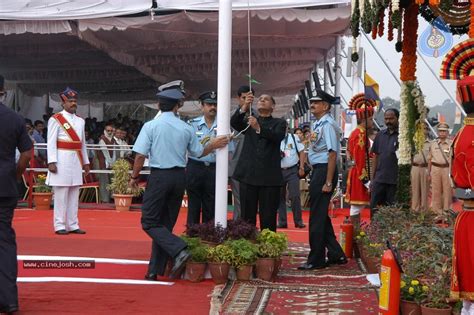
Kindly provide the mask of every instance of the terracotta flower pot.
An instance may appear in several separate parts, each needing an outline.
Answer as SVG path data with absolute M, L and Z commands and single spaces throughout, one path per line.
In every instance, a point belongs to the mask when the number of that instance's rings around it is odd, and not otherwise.
M 213 279 L 216 284 L 223 284 L 227 282 L 229 273 L 230 265 L 226 263 L 216 263 L 210 262 L 209 264 L 208 262 L 209 269 Z
M 46 192 L 42 193 L 38 192 L 33 192 L 33 196 L 36 210 L 50 210 L 50 207 L 53 193 L 51 192 Z
M 376 257 L 372 257 L 366 256 L 365 259 L 364 263 L 368 272 L 368 273 L 375 274 L 380 273 L 380 261 L 381 259 Z
M 279 258 L 275 258 L 274 268 L 272 276 L 272 281 L 276 281 L 275 280 L 277 277 L 282 264 L 282 260 L 281 257 L 277 257 Z
M 131 203 L 133 196 L 134 195 L 122 194 L 114 194 L 113 197 L 114 197 L 115 207 L 117 211 L 129 211 L 130 209 Z
M 206 263 L 190 262 L 190 261 L 186 263 L 186 277 L 189 281 L 194 282 L 200 282 L 203 280 L 205 272 L 206 267 Z
M 443 309 L 432 308 L 425 305 L 421 305 L 421 314 L 424 315 L 451 315 L 452 311 L 452 308 L 448 306 L 447 308 Z
M 251 277 L 253 268 L 253 265 L 245 265 L 238 268 L 236 268 L 236 276 L 237 280 L 244 281 L 249 281 Z
M 256 270 L 257 278 L 267 281 L 271 281 L 275 266 L 275 259 L 273 258 L 259 258 L 256 263 Z
M 401 315 L 421 315 L 421 309 L 419 304 L 413 301 L 411 301 L 401 300 L 400 307 L 400 309 Z

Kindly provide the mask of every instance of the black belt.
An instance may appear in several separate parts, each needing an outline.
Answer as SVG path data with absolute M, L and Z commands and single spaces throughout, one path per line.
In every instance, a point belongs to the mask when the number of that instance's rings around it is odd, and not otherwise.
M 192 159 L 188 159 L 188 164 L 192 164 L 201 166 L 210 167 L 215 167 L 216 165 L 216 163 L 214 162 L 209 162 L 199 161 Z
M 326 167 L 328 166 L 328 163 L 316 163 L 318 164 L 313 164 L 312 167 L 314 169 Z
M 294 165 L 289 167 L 282 167 L 283 170 L 286 170 L 291 169 L 297 167 L 297 164 Z
M 441 164 L 433 162 L 431 164 L 436 167 L 441 168 L 448 168 L 449 166 L 449 164 Z
M 183 170 L 186 168 L 182 167 L 178 167 L 164 168 L 157 168 L 151 167 L 151 171 L 161 171 L 176 170 Z

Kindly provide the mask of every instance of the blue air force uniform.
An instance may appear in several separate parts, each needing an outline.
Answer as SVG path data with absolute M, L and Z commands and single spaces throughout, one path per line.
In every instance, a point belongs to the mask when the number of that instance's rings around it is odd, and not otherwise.
M 189 225 L 201 223 L 201 208 L 202 210 L 202 223 L 213 220 L 215 216 L 215 188 L 216 166 L 216 156 L 214 152 L 206 156 L 202 157 L 189 157 L 186 172 L 186 190 L 188 197 L 188 209 L 187 224 Z M 216 118 L 210 127 L 207 125 L 204 115 L 188 121 L 193 129 L 193 135 L 197 141 L 204 145 L 216 136 Z M 215 94 L 209 94 L 207 100 L 201 100 L 211 104 L 216 104 L 216 99 Z
M 309 239 L 311 250 L 306 263 L 298 269 L 317 269 L 326 267 L 326 248 L 327 250 L 328 262 L 341 264 L 347 262 L 343 251 L 336 239 L 331 221 L 328 215 L 328 210 L 330 202 L 331 196 L 337 184 L 338 174 L 336 166 L 331 183 L 326 182 L 330 152 L 335 152 L 339 155 L 339 128 L 334 120 L 328 112 L 312 125 L 311 139 L 311 143 L 309 147 L 308 158 L 313 167 L 310 189 L 310 209 L 309 232 Z M 311 106 L 319 106 L 312 103 L 322 102 L 334 103 L 335 98 L 319 89 L 316 96 L 310 99 Z M 331 192 L 323 192 L 322 190 L 325 185 L 331 188 Z
M 178 118 L 171 110 L 184 96 L 178 89 L 169 89 L 157 94 L 162 112 L 160 116 L 144 125 L 133 147 L 133 151 L 149 157 L 149 163 L 151 170 L 143 200 L 141 223 L 143 229 L 152 239 L 152 252 L 148 270 L 147 279 L 156 278 L 156 274 L 163 275 L 168 259 L 182 254 L 186 246 L 186 242 L 171 233 L 176 222 L 181 204 L 186 182 L 185 171 L 187 152 L 190 156 L 199 157 L 203 152 L 203 147 L 196 137 L 192 127 Z

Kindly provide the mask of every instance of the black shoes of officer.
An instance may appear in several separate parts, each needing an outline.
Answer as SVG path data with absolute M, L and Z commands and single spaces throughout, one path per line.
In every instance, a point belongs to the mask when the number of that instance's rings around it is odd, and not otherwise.
M 294 227 L 299 228 L 304 228 L 307 226 L 303 223 L 298 223 L 294 225 L 296 226 Z
M 69 233 L 76 234 L 86 234 L 86 231 L 80 229 L 76 229 L 76 230 L 69 231 Z
M 157 274 L 153 273 L 147 273 L 144 278 L 146 279 L 144 280 L 153 281 L 157 281 Z
M 321 264 L 323 265 L 318 265 L 307 263 L 306 263 L 296 268 L 299 270 L 312 270 L 323 269 L 327 267 L 328 267 L 327 263 Z
M 55 234 L 62 235 L 66 235 L 70 233 L 64 229 L 62 229 L 60 230 L 55 231 Z
M 182 249 L 175 257 L 173 261 L 173 266 L 170 273 L 170 278 L 175 278 L 179 276 L 187 261 L 190 257 L 190 253 L 186 249 Z
M 0 313 L 4 313 L 9 314 L 7 315 L 13 314 L 19 310 L 18 305 L 9 305 L 7 306 L 0 306 Z
M 327 259 L 327 264 L 330 265 L 343 265 L 348 263 L 347 257 L 343 256 L 337 259 Z
M 285 228 L 288 228 L 287 224 L 279 224 L 278 223 L 277 228 L 283 228 L 281 229 Z

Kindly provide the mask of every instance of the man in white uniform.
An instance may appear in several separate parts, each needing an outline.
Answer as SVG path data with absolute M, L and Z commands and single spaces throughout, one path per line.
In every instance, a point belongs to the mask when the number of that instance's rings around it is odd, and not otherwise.
M 85 121 L 75 114 L 77 107 L 77 92 L 68 87 L 60 96 L 64 110 L 54 115 L 49 119 L 48 124 L 47 144 L 48 166 L 49 171 L 46 182 L 48 185 L 53 186 L 54 194 L 54 225 L 55 233 L 61 235 L 65 235 L 69 233 L 82 234 L 87 233 L 79 228 L 78 217 L 79 187 L 83 184 L 82 168 L 85 172 L 86 177 L 90 171 L 89 162 L 85 142 Z

